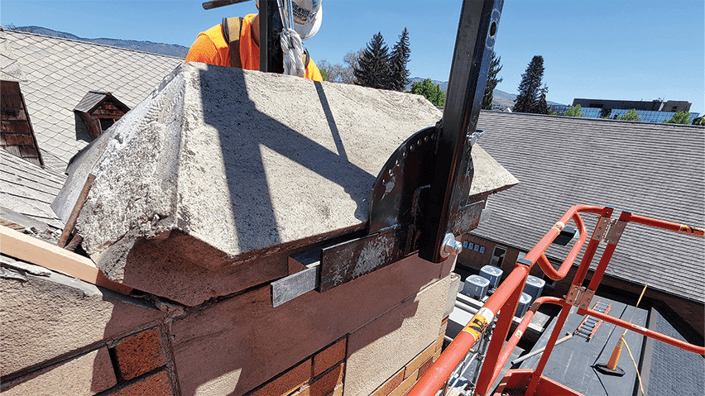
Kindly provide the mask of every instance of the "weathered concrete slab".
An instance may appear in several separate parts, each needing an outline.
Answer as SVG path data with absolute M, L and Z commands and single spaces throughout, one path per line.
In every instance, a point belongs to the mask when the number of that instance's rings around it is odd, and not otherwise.
M 2 327 L 0 334 L 0 350 L 2 354 L 0 361 L 0 375 L 6 378 L 12 374 L 89 346 L 103 340 L 133 331 L 148 323 L 157 321 L 164 316 L 162 312 L 134 299 L 101 289 L 95 286 L 33 265 L 20 263 L 3 255 L 0 264 L 0 319 Z
M 129 263 L 138 240 L 162 241 L 163 260 L 161 266 L 172 257 L 208 272 L 231 271 L 233 266 L 277 251 L 288 250 L 347 228 L 360 228 L 367 219 L 368 200 L 375 177 L 392 152 L 410 135 L 439 121 L 442 113 L 421 96 L 341 84 L 319 83 L 294 77 L 191 63 L 178 67 L 153 94 L 117 122 L 93 150 L 102 154 L 94 166 L 71 165 L 75 171 L 70 180 L 84 180 L 88 171 L 97 177 L 75 227 L 84 238 L 83 247 L 109 278 L 156 294 L 157 283 L 199 283 L 176 272 L 167 280 L 162 277 L 137 281 L 128 272 L 145 263 Z M 205 300 L 205 294 L 190 290 L 185 293 L 172 293 L 166 297 L 191 305 Z M 480 186 L 491 189 L 504 187 L 507 180 L 491 178 Z M 214 295 L 230 294 L 243 288 L 238 285 Z M 97 155 L 86 155 L 87 161 L 94 162 Z M 140 274 L 153 272 L 146 268 Z
M 495 160 L 477 143 L 472 149 L 472 156 L 474 169 L 474 173 L 469 195 L 472 196 L 498 192 L 510 188 L 520 182 L 500 164 Z
M 437 284 L 443 267 L 412 256 L 324 293 L 311 291 L 277 308 L 272 308 L 270 287 L 264 286 L 194 311 L 183 317 L 174 320 L 172 327 L 172 346 L 182 395 L 242 395 L 349 333 L 355 331 L 409 298 L 413 307 L 420 305 L 411 297 L 425 287 Z M 438 320 L 435 331 L 437 336 L 446 295 L 438 295 Z M 402 320 L 403 315 L 414 315 L 416 309 L 411 309 L 396 318 Z M 448 291 L 447 275 L 442 282 L 442 288 Z

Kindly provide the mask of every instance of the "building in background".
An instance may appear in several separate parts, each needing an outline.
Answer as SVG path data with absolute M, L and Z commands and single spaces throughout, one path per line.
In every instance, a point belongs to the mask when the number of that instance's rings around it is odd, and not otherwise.
M 643 122 L 651 122 L 660 123 L 673 117 L 675 113 L 684 111 L 689 112 L 692 104 L 686 101 L 657 100 L 649 101 L 612 100 L 602 99 L 593 99 L 577 98 L 573 101 L 572 106 L 581 105 L 581 111 L 586 118 L 607 118 L 612 119 L 624 116 L 629 110 L 636 110 Z M 559 105 L 549 104 L 549 108 L 557 113 L 561 114 L 568 110 L 571 106 L 565 105 Z M 690 112 L 690 123 L 699 116 L 700 113 Z

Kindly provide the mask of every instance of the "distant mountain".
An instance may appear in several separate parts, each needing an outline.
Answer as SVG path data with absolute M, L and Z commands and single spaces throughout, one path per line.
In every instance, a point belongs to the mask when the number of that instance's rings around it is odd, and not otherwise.
M 498 89 L 495 89 L 493 93 L 493 109 L 498 110 L 502 110 L 513 107 L 514 103 L 516 99 L 517 95 L 515 94 L 508 93 Z M 431 80 L 433 84 L 438 85 L 442 91 L 447 93 L 448 81 L 442 82 L 444 81 Z M 421 82 L 425 79 L 418 77 L 410 78 L 410 82 L 406 90 L 408 90 L 414 82 Z M 548 100 L 548 104 L 556 105 L 560 105 L 560 103 L 549 101 Z
M 188 52 L 189 48 L 181 45 L 157 43 L 146 41 L 126 40 L 106 38 L 101 38 L 91 39 L 79 37 L 73 34 L 36 26 L 25 26 L 21 27 L 7 27 L 8 30 L 14 30 L 64 38 L 95 43 L 100 44 L 137 50 L 151 53 L 185 58 Z

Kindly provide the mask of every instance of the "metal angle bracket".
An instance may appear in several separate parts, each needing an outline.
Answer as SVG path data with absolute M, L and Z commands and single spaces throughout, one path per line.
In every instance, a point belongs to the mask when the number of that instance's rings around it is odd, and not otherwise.
M 323 249 L 321 257 L 320 280 L 320 291 L 325 291 L 395 262 L 419 250 L 420 225 L 427 205 L 431 182 L 434 176 L 433 170 L 436 162 L 436 143 L 438 135 L 438 127 L 429 127 L 418 132 L 403 142 L 390 157 L 378 175 L 371 194 L 367 236 L 351 240 Z M 485 204 L 483 200 L 459 206 L 453 210 L 450 220 L 450 228 L 455 236 L 471 231 L 478 225 Z M 467 199 L 469 195 L 472 172 L 467 170 L 459 180 L 456 190 Z M 467 146 L 462 161 L 468 166 L 473 166 L 470 157 L 470 140 L 472 135 L 468 135 Z
M 321 256 L 320 281 L 320 291 L 326 291 L 404 258 L 417 249 L 417 220 L 422 214 L 421 206 L 433 176 L 432 168 L 435 163 L 435 142 L 438 135 L 436 127 L 430 127 L 417 132 L 400 145 L 390 157 L 380 171 L 372 189 L 370 201 L 367 235 L 332 246 L 323 249 Z
M 323 292 L 355 279 L 400 260 L 412 253 L 414 244 L 413 237 L 413 225 L 395 227 L 370 235 L 345 242 L 323 249 L 321 256 L 320 283 L 320 291 Z
M 422 196 L 430 184 L 433 178 L 433 167 L 435 163 L 435 148 L 438 135 L 437 127 L 429 127 L 414 134 L 399 146 L 386 162 L 377 177 L 371 193 L 368 226 L 368 233 L 373 234 L 388 228 L 404 224 L 414 223 L 417 216 L 422 214 L 419 207 Z

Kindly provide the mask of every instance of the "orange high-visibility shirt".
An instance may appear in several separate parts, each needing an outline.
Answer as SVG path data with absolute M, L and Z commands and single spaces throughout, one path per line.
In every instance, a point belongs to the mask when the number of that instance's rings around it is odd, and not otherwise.
M 190 49 L 186 58 L 186 62 L 194 61 L 199 62 L 222 66 L 230 66 L 230 56 L 228 43 L 226 42 L 222 32 L 222 24 L 219 24 L 199 34 L 196 40 Z M 243 69 L 252 70 L 259 70 L 260 66 L 259 57 L 259 47 L 255 42 L 252 35 L 252 21 L 257 14 L 250 14 L 243 18 L 240 33 L 240 56 Z M 323 81 L 322 74 L 311 59 L 306 68 L 305 78 L 315 81 Z

